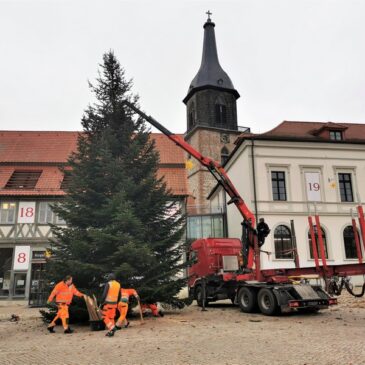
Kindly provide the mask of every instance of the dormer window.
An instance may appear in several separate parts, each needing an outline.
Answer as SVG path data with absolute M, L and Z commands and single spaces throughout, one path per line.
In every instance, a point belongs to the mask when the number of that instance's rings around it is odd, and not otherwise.
M 41 176 L 42 171 L 29 170 L 15 170 L 5 186 L 6 189 L 33 189 L 35 188 L 40 176 Z
M 338 141 L 343 140 L 343 135 L 342 131 L 335 130 L 331 130 L 329 131 L 330 135 L 330 139 L 333 140 Z

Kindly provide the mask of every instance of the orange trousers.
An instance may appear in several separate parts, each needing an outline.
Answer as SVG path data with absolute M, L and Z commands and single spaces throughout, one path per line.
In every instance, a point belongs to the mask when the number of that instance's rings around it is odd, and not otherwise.
M 115 324 L 115 320 L 117 304 L 105 304 L 102 309 L 103 317 L 104 322 L 108 330 L 110 330 L 114 328 Z
M 69 305 L 65 303 L 58 303 L 58 311 L 56 315 L 50 324 L 49 327 L 53 327 L 56 325 L 56 321 L 60 318 L 62 322 L 63 328 L 66 329 L 68 328 L 69 311 L 68 310 Z
M 118 310 L 120 314 L 120 315 L 117 321 L 117 326 L 120 327 L 121 327 L 126 320 L 126 318 L 128 310 L 128 303 L 124 302 L 119 302 L 118 305 Z

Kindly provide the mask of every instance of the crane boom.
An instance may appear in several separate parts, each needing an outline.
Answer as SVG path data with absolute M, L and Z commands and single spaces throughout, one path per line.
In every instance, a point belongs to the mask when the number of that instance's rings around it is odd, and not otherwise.
M 160 131 L 176 144 L 197 160 L 201 164 L 207 168 L 217 181 L 223 188 L 229 196 L 231 200 L 227 204 L 234 203 L 243 217 L 244 221 L 250 222 L 251 227 L 255 229 L 255 217 L 254 215 L 247 206 L 238 192 L 229 178 L 226 172 L 222 166 L 214 160 L 208 157 L 203 156 L 203 155 L 188 143 L 180 136 L 173 133 L 166 128 L 152 117 L 147 115 L 131 103 L 127 101 L 123 101 L 127 106 Z
M 253 256 L 255 256 L 255 268 L 258 276 L 260 273 L 260 254 L 255 233 L 256 222 L 255 221 L 255 216 L 248 207 L 229 178 L 225 170 L 219 163 L 212 159 L 203 155 L 188 143 L 180 136 L 173 133 L 152 117 L 147 115 L 134 105 L 125 99 L 124 104 L 126 105 L 141 117 L 155 127 L 186 152 L 197 160 L 201 164 L 207 168 L 219 184 L 223 188 L 230 198 L 227 204 L 235 204 L 235 205 L 243 218 L 242 227 L 243 225 L 243 231 L 242 238 L 243 248 L 242 252 L 244 260 L 244 267 L 251 269 L 253 265 Z

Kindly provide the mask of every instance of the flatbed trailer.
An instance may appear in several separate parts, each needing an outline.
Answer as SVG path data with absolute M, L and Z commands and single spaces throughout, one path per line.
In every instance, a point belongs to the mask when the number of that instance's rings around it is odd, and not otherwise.
M 124 101 L 128 107 L 163 133 L 172 141 L 194 158 L 202 165 L 206 167 L 230 198 L 227 204 L 234 204 L 242 216 L 242 239 L 221 238 L 201 239 L 192 243 L 189 258 L 192 264 L 189 270 L 189 293 L 200 305 L 205 306 L 208 302 L 223 299 L 230 299 L 239 305 L 243 312 L 253 312 L 259 309 L 263 314 L 272 315 L 281 312 L 296 310 L 317 310 L 326 308 L 330 305 L 338 304 L 333 294 L 339 295 L 344 286 L 352 295 L 359 296 L 365 295 L 365 282 L 360 294 L 353 293 L 349 284 L 348 275 L 365 275 L 365 265 L 362 261 L 360 242 L 356 241 L 359 264 L 329 266 L 325 258 L 325 252 L 321 234 L 317 234 L 319 253 L 317 249 L 312 217 L 308 217 L 315 263 L 314 267 L 300 268 L 296 247 L 293 251 L 295 265 L 294 269 L 281 269 L 261 270 L 260 255 L 261 251 L 259 246 L 254 215 L 248 207 L 231 181 L 223 167 L 217 162 L 196 150 L 180 136 L 172 133 L 156 120 L 143 112 L 129 101 Z M 365 221 L 362 206 L 358 206 L 358 212 L 363 244 L 365 249 Z M 316 278 L 325 279 L 327 292 L 321 285 L 312 285 L 309 281 L 314 274 Z M 314 218 L 319 233 L 321 229 L 319 216 L 315 214 Z

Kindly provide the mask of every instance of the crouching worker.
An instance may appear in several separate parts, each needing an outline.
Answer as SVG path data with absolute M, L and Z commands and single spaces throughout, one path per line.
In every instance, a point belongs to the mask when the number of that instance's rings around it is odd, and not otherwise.
M 50 333 L 55 333 L 54 328 L 58 319 L 61 319 L 64 330 L 64 333 L 72 333 L 73 331 L 69 326 L 69 306 L 72 301 L 74 295 L 81 297 L 85 295 L 78 291 L 72 282 L 72 276 L 68 275 L 60 282 L 55 286 L 50 295 L 48 299 L 47 304 L 51 305 L 54 298 L 58 308 L 58 311 L 55 317 L 49 325 L 48 329 Z
M 118 310 L 120 314 L 120 316 L 117 321 L 116 325 L 116 329 L 119 330 L 123 327 L 127 328 L 129 326 L 129 322 L 126 318 L 129 306 L 129 300 L 130 296 L 134 296 L 139 302 L 139 298 L 138 294 L 135 289 L 129 289 L 121 288 L 120 293 L 121 291 L 120 299 L 118 305 Z
M 156 303 L 151 303 L 153 304 L 142 304 L 141 307 L 142 312 L 145 313 L 149 308 L 151 311 L 153 316 L 156 317 L 163 317 L 164 315 L 164 313 L 160 310 L 158 310 L 158 307 Z
M 121 285 L 116 279 L 115 275 L 112 273 L 107 276 L 108 281 L 105 286 L 103 294 L 101 299 L 101 303 L 103 303 L 102 314 L 103 312 L 103 319 L 107 329 L 108 329 L 106 336 L 110 337 L 114 336 L 116 329 L 115 324 L 115 320 L 117 305 L 119 301 L 120 297 L 120 291 Z

